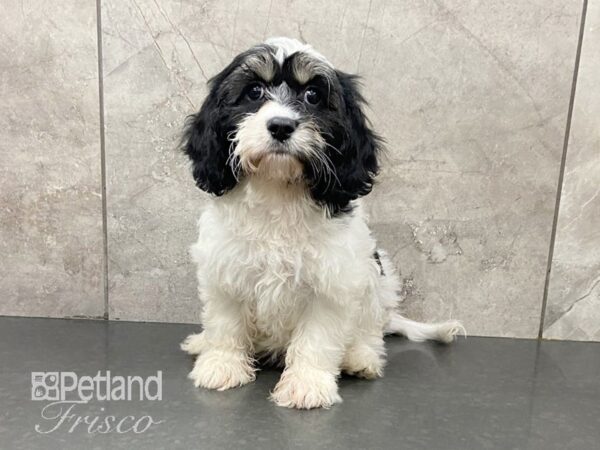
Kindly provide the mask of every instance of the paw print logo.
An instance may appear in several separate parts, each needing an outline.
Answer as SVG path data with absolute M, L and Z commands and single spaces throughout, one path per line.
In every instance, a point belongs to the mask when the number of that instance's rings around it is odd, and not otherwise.
M 44 400 L 51 401 L 55 401 L 60 400 L 59 379 L 59 372 L 31 372 L 31 399 L 35 401 L 40 401 Z

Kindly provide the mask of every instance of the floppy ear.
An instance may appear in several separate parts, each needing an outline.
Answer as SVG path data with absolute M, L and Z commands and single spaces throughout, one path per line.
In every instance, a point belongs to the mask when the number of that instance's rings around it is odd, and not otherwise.
M 333 148 L 328 145 L 325 151 L 332 163 L 337 177 L 333 182 L 320 178 L 312 188 L 313 197 L 327 204 L 332 214 L 350 211 L 349 202 L 367 194 L 371 191 L 374 181 L 379 169 L 377 157 L 383 141 L 372 129 L 362 109 L 366 102 L 359 89 L 358 76 L 335 70 L 341 89 L 342 100 L 338 112 L 342 117 L 338 119 L 340 127 L 335 142 L 331 142 Z
M 210 92 L 198 113 L 189 117 L 185 128 L 183 140 L 183 151 L 190 159 L 192 163 L 193 175 L 197 186 L 204 191 L 220 196 L 235 186 L 237 181 L 229 162 L 230 143 L 227 137 L 227 131 L 223 127 L 222 123 L 224 119 L 218 100 L 218 78 L 210 82 Z

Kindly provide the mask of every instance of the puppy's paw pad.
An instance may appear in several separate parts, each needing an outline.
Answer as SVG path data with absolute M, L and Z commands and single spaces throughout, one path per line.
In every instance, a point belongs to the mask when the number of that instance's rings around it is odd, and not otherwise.
M 297 371 L 289 370 L 284 371 L 280 380 L 271 394 L 271 400 L 275 402 L 278 406 L 301 409 L 330 408 L 333 404 L 343 402 L 338 393 L 338 388 L 335 376 L 328 372 L 311 369 Z
M 342 365 L 343 371 L 350 375 L 368 379 L 374 379 L 382 377 L 385 364 L 384 358 L 376 351 L 370 347 L 363 345 L 359 346 L 353 347 L 347 351 Z
M 184 341 L 180 345 L 181 350 L 189 354 L 193 355 L 200 354 L 204 349 L 204 339 L 202 333 L 198 333 L 196 334 L 192 334 L 186 337 Z
M 367 366 L 357 370 L 350 370 L 346 369 L 345 372 L 350 375 L 365 379 L 371 380 L 383 377 L 383 368 L 379 366 Z
M 195 386 L 222 391 L 233 388 L 242 386 L 255 380 L 255 372 L 246 355 L 213 351 L 209 351 L 199 356 L 196 361 L 195 366 L 188 376 L 193 381 Z

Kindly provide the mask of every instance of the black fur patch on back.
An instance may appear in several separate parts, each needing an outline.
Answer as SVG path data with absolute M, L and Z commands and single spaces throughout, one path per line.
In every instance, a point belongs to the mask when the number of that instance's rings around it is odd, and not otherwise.
M 383 268 L 382 262 L 379 254 L 377 250 L 373 253 L 373 257 L 380 269 L 380 274 L 381 276 L 385 276 L 385 272 Z

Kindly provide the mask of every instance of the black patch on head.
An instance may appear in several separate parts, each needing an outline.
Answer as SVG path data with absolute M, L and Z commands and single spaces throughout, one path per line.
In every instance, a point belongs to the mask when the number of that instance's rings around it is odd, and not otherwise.
M 258 46 L 239 55 L 221 72 L 208 81 L 209 92 L 198 113 L 188 117 L 182 141 L 183 152 L 191 159 L 193 175 L 197 186 L 204 191 L 220 196 L 235 186 L 238 182 L 232 168 L 236 161 L 229 161 L 234 148 L 231 141 L 239 122 L 246 114 L 258 111 L 263 102 L 253 102 L 245 101 L 246 89 L 254 82 L 263 82 L 254 64 L 246 64 L 246 61 L 262 61 L 266 64 L 273 59 L 273 68 L 278 68 L 272 57 L 271 49 L 265 46 Z
M 286 102 L 301 116 L 301 120 L 315 123 L 327 145 L 321 151 L 330 169 L 325 171 L 308 155 L 298 155 L 304 167 L 304 176 L 312 197 L 318 203 L 326 207 L 332 216 L 351 213 L 353 207 L 351 201 L 370 193 L 378 168 L 377 157 L 382 141 L 372 130 L 362 110 L 366 103 L 360 92 L 356 76 L 335 70 L 322 61 L 313 59 L 310 55 L 298 53 L 290 55 L 280 67 L 274 57 L 276 49 L 262 44 L 239 55 L 220 73 L 209 81 L 209 93 L 199 112 L 189 118 L 183 140 L 183 149 L 192 162 L 194 177 L 199 188 L 215 195 L 222 195 L 238 183 L 232 168 L 238 161 L 231 161 L 234 146 L 232 139 L 240 122 L 246 114 L 257 112 L 266 100 L 250 101 L 247 94 L 249 89 L 258 83 L 266 89 L 282 88 L 287 97 Z M 310 79 L 305 83 L 298 82 L 294 75 L 305 69 Z M 319 98 L 317 103 L 304 101 L 308 88 L 312 99 Z
M 313 198 L 327 206 L 333 216 L 349 211 L 350 202 L 370 192 L 379 168 L 377 158 L 382 141 L 371 128 L 362 110 L 366 102 L 359 90 L 357 76 L 335 70 L 335 80 L 328 80 L 328 106 L 313 113 L 313 117 L 319 126 L 323 137 L 328 144 L 323 151 L 333 166 L 335 174 L 333 178 L 315 172 L 310 164 L 305 164 L 306 173 Z

